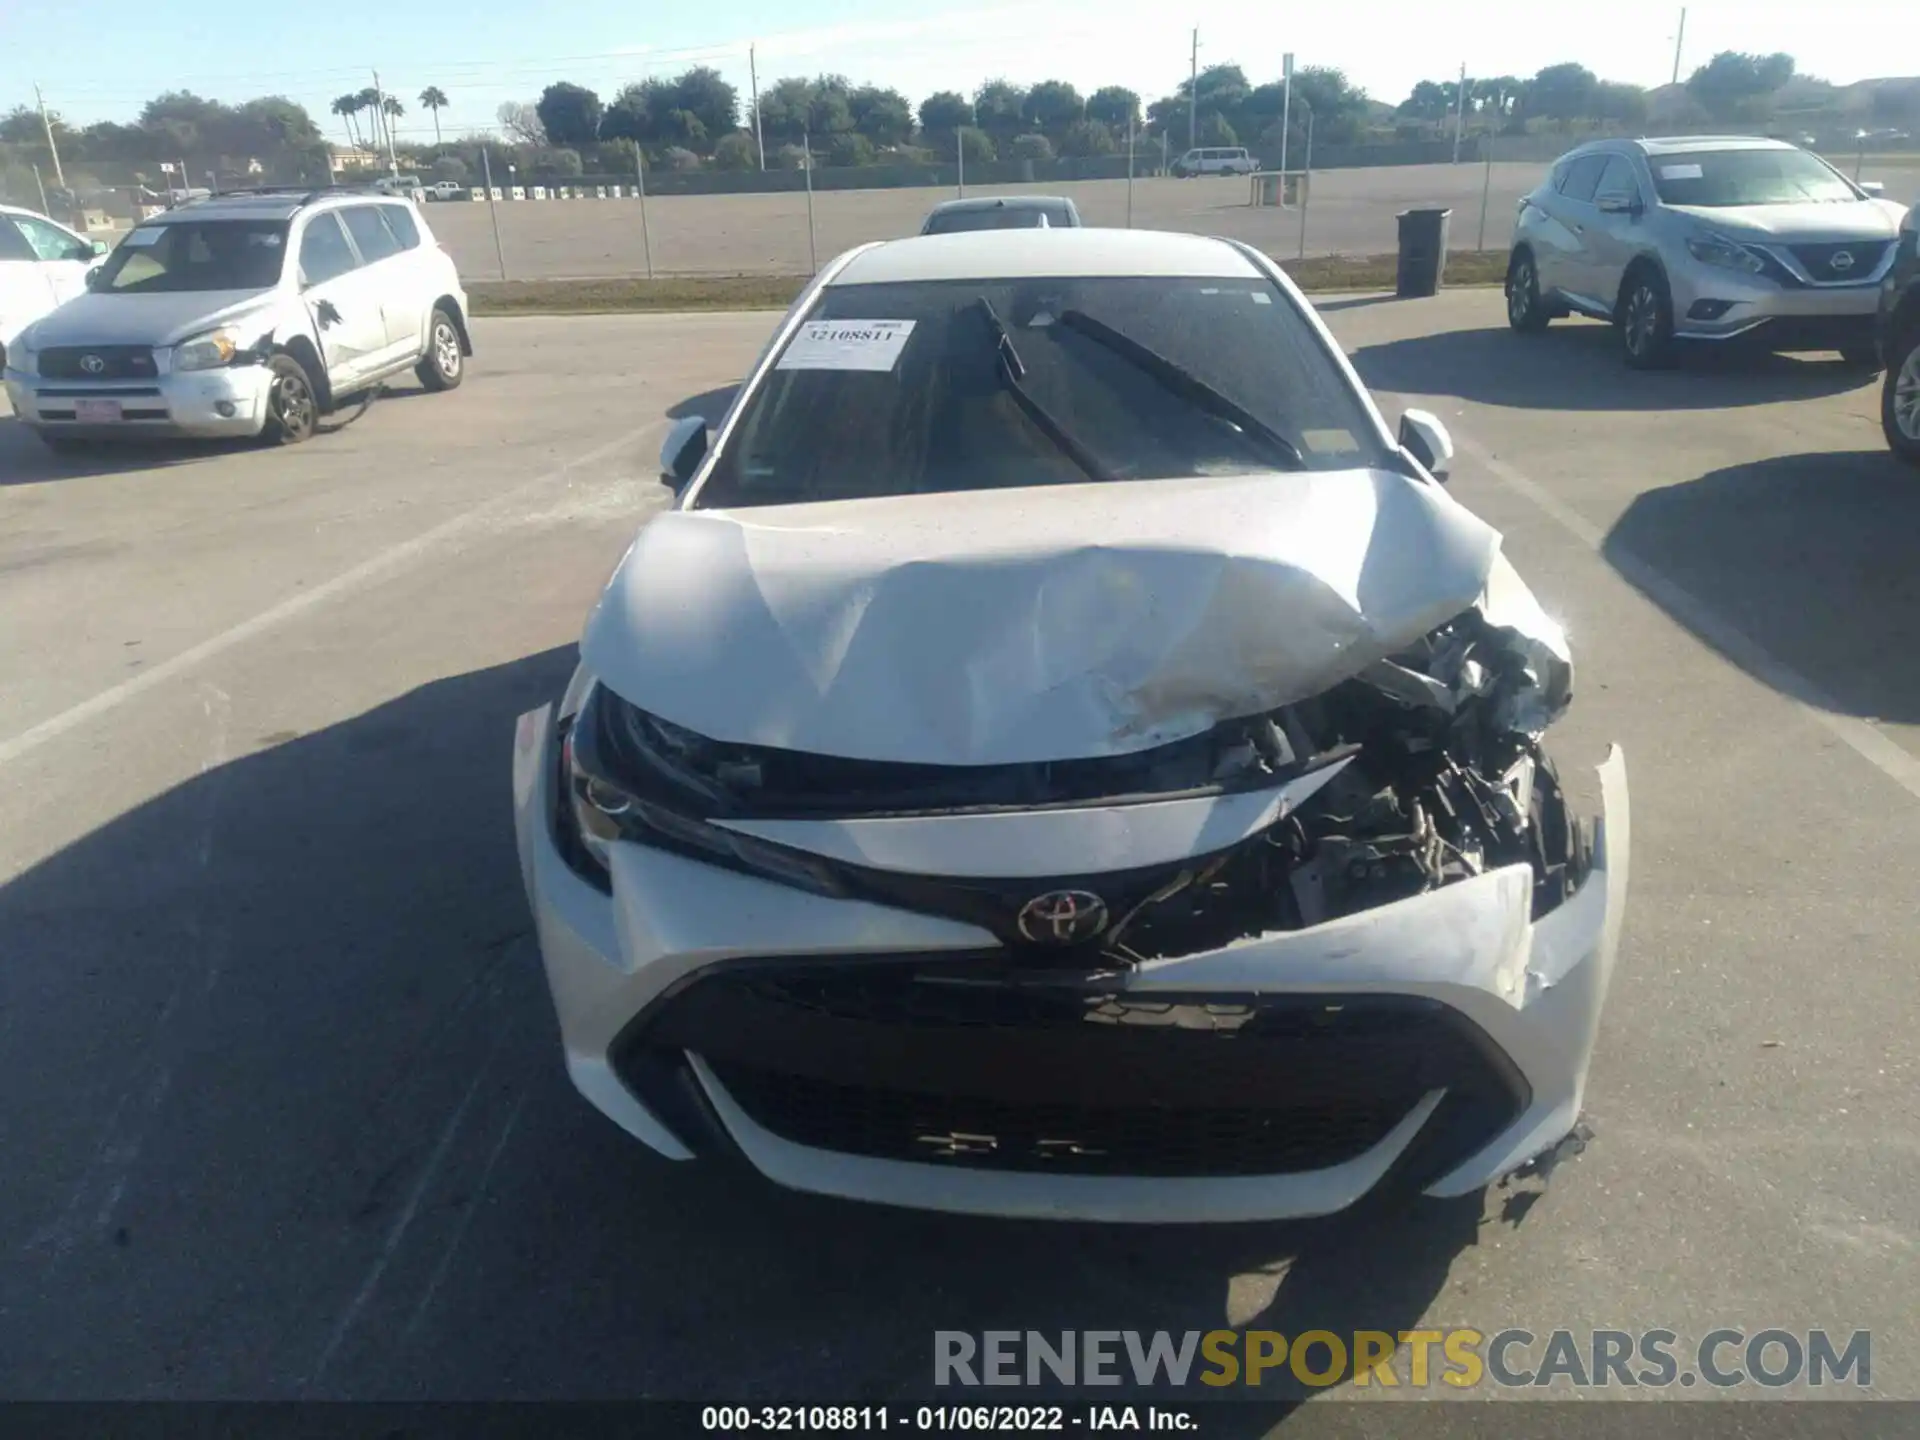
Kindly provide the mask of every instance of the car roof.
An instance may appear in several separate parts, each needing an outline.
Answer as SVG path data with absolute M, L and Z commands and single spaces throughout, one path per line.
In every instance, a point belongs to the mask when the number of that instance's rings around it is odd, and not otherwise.
M 999 209 L 1011 209 L 1072 208 L 1072 202 L 1064 197 L 1036 195 L 1015 195 L 1011 196 L 969 197 L 950 200 L 935 205 L 929 214 L 943 214 L 959 212 L 972 212 Z
M 340 203 L 405 203 L 403 196 L 367 189 L 317 192 L 294 191 L 259 193 L 233 192 L 185 202 L 148 219 L 142 224 L 162 224 L 185 220 L 287 220 L 303 210 L 316 210 Z
M 830 286 L 941 280 L 1086 276 L 1264 279 L 1264 273 L 1237 245 L 1222 239 L 1159 231 L 1091 228 L 973 230 L 879 242 L 854 252 L 828 282 Z
M 1649 155 L 1721 150 L 1787 150 L 1799 148 L 1786 141 L 1754 136 L 1722 135 L 1683 136 L 1641 138 L 1630 142 L 1643 153 Z

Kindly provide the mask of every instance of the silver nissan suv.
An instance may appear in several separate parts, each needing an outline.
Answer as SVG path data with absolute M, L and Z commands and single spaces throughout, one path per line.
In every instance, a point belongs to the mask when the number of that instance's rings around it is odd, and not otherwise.
M 1819 157 L 1784 142 L 1759 138 L 1699 137 L 1608 140 L 1581 145 L 1554 164 L 1545 182 L 1521 200 L 1505 286 L 1510 324 L 1518 332 L 1538 332 L 1556 317 L 1578 312 L 1615 324 L 1628 365 L 1652 369 L 1671 362 L 1678 341 L 1749 341 L 1771 350 L 1838 350 L 1848 362 L 1876 369 L 1875 318 L 1879 286 L 1892 264 L 1903 207 L 1881 198 L 1881 186 L 1851 181 Z
M 321 415 L 409 370 L 430 391 L 458 386 L 470 348 L 467 300 L 452 259 L 435 240 L 416 206 L 405 198 L 331 187 L 320 190 L 246 192 L 189 202 L 140 222 L 86 279 L 86 291 L 30 325 L 7 350 L 5 384 L 16 417 L 57 449 L 101 438 L 259 436 L 284 444 L 305 440 Z

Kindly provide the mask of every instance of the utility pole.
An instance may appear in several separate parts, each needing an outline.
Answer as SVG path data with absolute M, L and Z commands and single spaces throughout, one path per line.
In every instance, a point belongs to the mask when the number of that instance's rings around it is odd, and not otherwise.
M 761 119 L 758 103 L 756 46 L 750 45 L 749 52 L 751 97 L 752 101 L 754 134 L 758 154 L 760 171 L 764 172 L 766 168 Z
M 1193 149 L 1197 143 L 1197 66 L 1198 32 L 1197 26 L 1192 32 L 1190 91 L 1189 150 Z
M 57 184 L 62 190 L 66 188 L 63 170 L 49 116 L 40 87 L 36 84 L 34 88 L 37 103 L 43 123 Z
M 385 110 L 385 97 L 376 68 L 372 73 L 376 95 L 376 110 L 385 133 L 391 175 L 397 177 L 399 173 L 397 163 L 392 126 Z
M 1459 163 L 1463 127 L 1464 109 L 1467 81 L 1467 66 L 1462 62 L 1456 97 L 1456 117 L 1452 163 L 1456 165 Z
M 1672 78 L 1672 83 L 1678 84 L 1680 77 L 1682 50 L 1684 39 L 1687 11 L 1683 6 L 1680 11 L 1679 24 L 1676 38 Z

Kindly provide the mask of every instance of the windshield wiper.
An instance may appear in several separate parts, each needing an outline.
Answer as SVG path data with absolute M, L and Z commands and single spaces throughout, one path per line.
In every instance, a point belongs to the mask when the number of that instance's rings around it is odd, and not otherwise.
M 1304 457 L 1296 445 L 1265 422 L 1185 368 L 1125 334 L 1078 309 L 1065 309 L 1058 317 L 1060 323 L 1127 360 L 1197 408 L 1225 420 L 1243 433 L 1253 436 L 1284 457 L 1287 464 L 1298 469 L 1307 468 Z
M 1074 436 L 1025 389 L 1024 382 L 1026 368 L 1006 328 L 989 300 L 984 295 L 977 298 L 976 305 L 994 338 L 996 353 L 996 371 L 1002 384 L 1028 419 L 1093 480 L 1103 482 L 1116 481 L 1119 477 Z

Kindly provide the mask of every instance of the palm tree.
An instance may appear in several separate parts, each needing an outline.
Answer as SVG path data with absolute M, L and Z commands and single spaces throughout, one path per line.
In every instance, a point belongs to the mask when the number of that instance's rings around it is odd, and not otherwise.
M 433 112 L 437 147 L 442 142 L 438 116 L 439 109 L 449 104 L 448 98 L 440 88 L 433 86 L 428 86 L 419 93 L 419 103 Z
M 383 139 L 380 93 L 372 87 L 367 87 L 357 93 L 358 108 L 370 112 L 372 117 L 369 127 L 369 143 L 371 147 L 378 148 Z
M 350 141 L 357 148 L 361 143 L 354 120 L 361 106 L 359 96 L 349 93 L 336 97 L 331 103 L 330 108 L 331 112 L 343 118 L 349 133 Z

